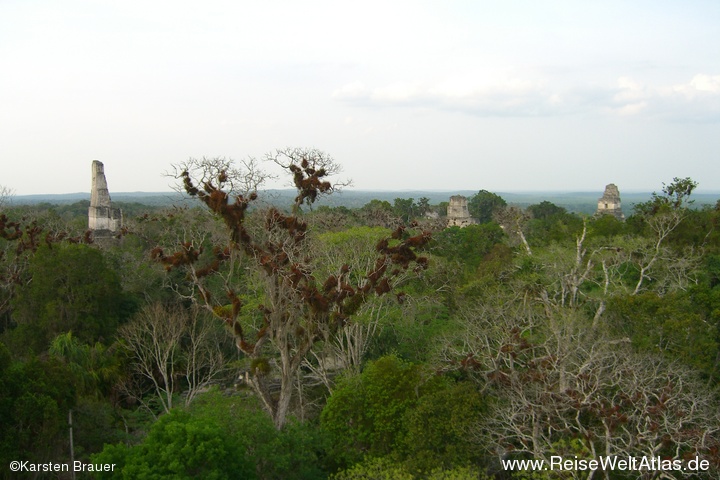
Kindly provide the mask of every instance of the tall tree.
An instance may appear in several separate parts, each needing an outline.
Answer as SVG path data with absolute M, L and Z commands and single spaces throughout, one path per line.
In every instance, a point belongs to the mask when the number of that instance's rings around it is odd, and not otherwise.
M 419 213 L 419 209 L 413 198 L 409 198 L 405 199 L 401 198 L 394 198 L 393 208 L 395 213 L 404 222 L 409 222 L 413 220 Z
M 358 212 L 359 217 L 361 218 L 364 224 L 369 226 L 396 227 L 402 223 L 395 213 L 393 207 L 389 202 L 373 199 L 362 207 Z
M 651 279 L 650 274 L 656 264 L 669 257 L 665 245 L 669 236 L 683 221 L 688 215 L 690 205 L 694 202 L 689 197 L 698 184 L 689 177 L 682 179 L 675 177 L 672 183 L 663 186 L 662 195 L 653 193 L 651 200 L 635 206 L 635 211 L 643 220 L 654 237 L 651 245 L 646 248 L 639 250 L 640 255 L 635 254 L 639 259 L 639 276 L 633 294 L 639 293 L 647 280 Z
M 473 218 L 477 219 L 479 223 L 487 223 L 493 221 L 493 216 L 497 210 L 501 209 L 507 205 L 506 201 L 500 196 L 486 190 L 480 190 L 477 194 L 473 195 L 468 201 L 468 209 L 470 214 Z
M 527 209 L 534 219 L 547 219 L 551 217 L 561 215 L 567 213 L 566 209 L 558 206 L 548 201 L 544 201 L 540 203 L 528 206 Z
M 194 162 L 199 169 L 179 168 L 185 191 L 202 202 L 224 221 L 229 233 L 229 241 L 224 245 L 206 246 L 185 242 L 180 250 L 168 255 L 159 247 L 152 254 L 169 268 L 185 268 L 197 292 L 196 298 L 227 325 L 233 333 L 238 348 L 251 359 L 250 382 L 279 430 L 286 423 L 298 370 L 316 342 L 327 339 L 350 321 L 364 303 L 374 295 L 382 295 L 392 290 L 399 275 L 405 270 L 426 268 L 427 260 L 416 255 L 415 250 L 430 241 L 429 233 L 410 234 L 400 227 L 389 237 L 376 244 L 377 259 L 367 272 L 353 272 L 346 264 L 328 276 L 320 276 L 319 258 L 312 256 L 312 240 L 307 224 L 299 215 L 301 206 L 314 203 L 319 197 L 332 193 L 338 186 L 327 180 L 341 168 L 327 153 L 312 149 L 286 149 L 272 154 L 268 158 L 290 173 L 297 191 L 290 215 L 272 207 L 259 214 L 256 223 L 248 215 L 248 207 L 259 198 L 255 190 L 232 194 L 228 191 L 237 174 L 246 179 L 256 177 L 251 169 L 235 173 L 208 163 Z M 262 283 L 261 303 L 257 306 L 262 317 L 257 324 L 242 321 L 240 314 L 244 304 L 240 291 L 245 270 L 236 268 L 241 261 Z M 273 384 L 278 375 L 280 386 L 277 395 Z M 278 369 L 272 372 L 275 361 Z

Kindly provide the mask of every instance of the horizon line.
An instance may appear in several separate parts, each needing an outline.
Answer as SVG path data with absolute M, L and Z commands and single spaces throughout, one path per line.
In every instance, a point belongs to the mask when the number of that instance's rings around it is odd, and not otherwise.
M 472 189 L 363 189 L 345 188 L 332 193 L 341 195 L 346 192 L 394 193 L 392 192 L 402 193 L 425 192 L 438 194 L 443 193 L 471 192 L 476 193 L 481 190 L 485 190 L 497 194 L 505 193 L 510 194 L 587 194 L 599 192 L 601 197 L 603 190 L 520 190 L 492 190 L 482 189 L 478 190 Z M 124 191 L 110 192 L 111 197 L 115 195 L 183 195 L 183 193 L 177 191 L 172 190 L 168 191 Z M 48 196 L 74 196 L 85 195 L 90 196 L 90 191 L 84 192 L 46 193 L 16 194 L 12 194 L 8 197 L 10 198 Z M 657 193 L 657 190 L 632 189 L 626 189 L 621 191 L 621 196 L 624 193 L 639 194 L 648 194 Z M 698 189 L 693 192 L 695 194 L 720 194 L 720 190 L 706 189 Z M 270 192 L 276 191 L 287 192 L 295 191 L 295 188 L 270 188 L 257 190 L 261 192 L 265 191 Z

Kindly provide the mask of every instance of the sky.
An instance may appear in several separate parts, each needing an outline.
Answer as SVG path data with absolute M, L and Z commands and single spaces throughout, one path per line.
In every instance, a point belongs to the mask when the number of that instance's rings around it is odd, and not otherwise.
M 720 3 L 716 0 L 603 0 L 342 1 L 136 0 L 0 0 L 0 184 L 20 194 L 89 192 L 92 160 L 103 161 L 110 192 L 168 192 L 175 181 L 164 174 L 190 157 L 263 158 L 268 152 L 287 147 L 312 147 L 328 152 L 343 168 L 357 190 L 601 191 L 611 182 L 624 191 L 656 191 L 675 177 L 692 177 L 702 190 L 720 190 Z M 289 185 L 284 177 L 266 186 L 275 188 Z

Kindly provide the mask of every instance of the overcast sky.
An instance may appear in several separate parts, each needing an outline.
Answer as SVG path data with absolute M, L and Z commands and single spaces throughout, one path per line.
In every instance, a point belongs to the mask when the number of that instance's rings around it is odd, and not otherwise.
M 720 190 L 720 0 L 579 1 L 506 0 L 486 1 L 202 1 L 0 0 L 0 184 L 22 194 L 80 192 L 89 190 L 91 160 L 104 161 L 110 192 L 168 191 L 170 180 L 162 174 L 174 164 L 192 157 L 221 156 L 239 159 L 290 146 L 316 147 L 334 156 L 358 189 L 517 190 L 601 191 L 611 181 L 622 190 L 658 190 L 675 176 L 695 178 L 703 190 Z

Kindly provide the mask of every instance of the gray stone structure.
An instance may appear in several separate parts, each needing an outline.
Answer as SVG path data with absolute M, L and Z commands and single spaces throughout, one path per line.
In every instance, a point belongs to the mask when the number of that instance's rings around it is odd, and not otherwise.
M 104 166 L 102 162 L 95 160 L 92 163 L 92 181 L 90 207 L 88 213 L 88 223 L 89 229 L 101 234 L 118 232 L 122 225 L 122 213 L 120 209 L 114 208 L 112 206 L 106 179 L 104 172 Z
M 468 208 L 468 202 L 466 197 L 457 195 L 450 197 L 449 203 L 447 209 L 447 227 L 456 226 L 462 227 L 476 223 L 474 219 L 470 216 Z
M 624 220 L 625 218 L 621 208 L 621 203 L 619 191 L 616 185 L 611 183 L 606 186 L 603 196 L 598 201 L 598 206 L 596 215 L 613 215 L 619 220 Z

